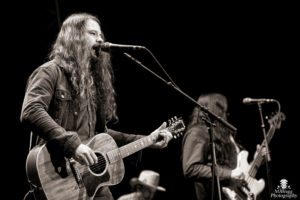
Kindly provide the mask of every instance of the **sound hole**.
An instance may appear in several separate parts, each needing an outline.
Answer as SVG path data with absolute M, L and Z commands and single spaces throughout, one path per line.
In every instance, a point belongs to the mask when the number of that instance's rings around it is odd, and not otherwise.
M 96 152 L 96 155 L 98 159 L 98 162 L 96 164 L 89 166 L 90 170 L 94 173 L 97 174 L 101 174 L 106 168 L 106 161 L 103 155 L 101 154 Z

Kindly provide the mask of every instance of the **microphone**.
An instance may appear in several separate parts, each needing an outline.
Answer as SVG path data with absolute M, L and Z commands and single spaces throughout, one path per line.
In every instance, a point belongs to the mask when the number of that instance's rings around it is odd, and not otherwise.
M 245 104 L 249 104 L 260 103 L 267 103 L 274 102 L 277 100 L 271 99 L 264 99 L 266 98 L 258 99 L 254 99 L 247 97 L 248 98 L 244 98 L 242 102 Z
M 99 46 L 101 50 L 105 51 L 109 51 L 110 49 L 114 50 L 112 49 L 129 50 L 141 50 L 146 48 L 143 46 L 128 45 L 120 44 L 115 44 L 107 42 L 103 42 L 105 43 L 100 43 Z

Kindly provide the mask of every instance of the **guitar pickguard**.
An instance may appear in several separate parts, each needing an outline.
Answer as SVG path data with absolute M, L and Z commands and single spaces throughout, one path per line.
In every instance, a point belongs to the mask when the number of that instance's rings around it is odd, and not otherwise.
M 89 173 L 84 174 L 82 177 L 88 196 L 92 197 L 101 183 L 104 183 L 109 181 L 110 180 L 110 176 L 108 172 L 106 171 L 103 175 L 99 176 L 94 176 L 93 174 Z

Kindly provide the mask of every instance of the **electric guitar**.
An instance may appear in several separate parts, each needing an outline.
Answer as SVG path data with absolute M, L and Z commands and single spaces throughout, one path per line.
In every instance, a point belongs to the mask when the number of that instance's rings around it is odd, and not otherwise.
M 26 162 L 26 171 L 28 179 L 34 189 L 34 195 L 36 199 L 61 200 L 88 200 L 92 199 L 99 188 L 104 186 L 115 185 L 121 182 L 125 173 L 124 164 L 122 159 L 155 143 L 154 139 L 151 134 L 119 148 L 112 137 L 104 132 L 93 137 L 87 144 L 94 151 L 98 158 L 98 162 L 95 164 L 90 166 L 82 165 L 73 159 L 69 159 L 63 158 L 63 162 L 54 161 L 51 154 L 49 152 L 49 147 L 45 144 L 41 146 L 37 146 L 29 152 Z M 175 118 L 168 120 L 169 124 L 167 130 L 172 133 L 174 139 L 179 137 L 185 129 L 185 125 L 183 120 Z
M 265 181 L 262 179 L 259 180 L 255 179 L 256 174 L 264 158 L 262 154 L 262 147 L 257 153 L 257 155 L 254 159 L 250 166 L 247 161 L 248 157 L 248 152 L 244 150 L 239 153 L 237 157 L 237 168 L 241 169 L 245 176 L 244 180 L 231 180 L 230 187 L 222 187 L 222 190 L 227 199 L 234 200 L 256 200 L 257 196 L 262 192 L 265 186 Z M 276 129 L 279 129 L 281 125 L 281 121 L 285 121 L 285 114 L 280 112 L 268 120 L 270 127 L 268 132 L 266 136 L 267 141 L 263 140 L 261 147 L 265 145 L 266 142 L 268 145 L 274 135 Z

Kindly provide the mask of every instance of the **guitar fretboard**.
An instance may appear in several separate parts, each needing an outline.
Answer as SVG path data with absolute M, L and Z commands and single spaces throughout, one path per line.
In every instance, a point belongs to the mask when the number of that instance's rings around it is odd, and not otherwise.
M 109 159 L 110 163 L 113 163 L 124 158 L 133 154 L 145 148 L 150 146 L 155 143 L 154 138 L 153 139 L 151 135 L 147 136 L 146 136 L 133 142 L 108 152 L 107 151 L 107 155 Z
M 262 148 L 261 148 L 258 153 L 254 161 L 253 162 L 249 171 L 249 175 L 253 177 L 255 177 L 259 167 L 260 167 L 261 164 L 264 158 L 264 156 L 262 154 Z M 266 137 L 267 141 L 267 144 L 269 144 L 269 143 L 273 137 L 275 132 L 276 128 L 275 126 L 271 126 L 268 132 Z M 265 139 L 261 145 L 261 147 L 265 144 L 266 140 L 265 142 Z

